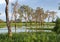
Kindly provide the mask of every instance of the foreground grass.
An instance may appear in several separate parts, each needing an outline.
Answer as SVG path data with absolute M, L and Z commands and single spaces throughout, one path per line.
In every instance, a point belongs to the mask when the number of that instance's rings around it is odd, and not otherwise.
M 45 33 L 40 32 L 42 33 L 34 32 L 36 33 L 29 32 L 31 33 L 15 33 L 17 34 L 14 33 L 12 37 L 13 38 L 8 38 L 7 34 L 0 34 L 0 42 L 60 42 L 60 35 L 58 35 L 54 33 L 47 33 L 43 32 Z

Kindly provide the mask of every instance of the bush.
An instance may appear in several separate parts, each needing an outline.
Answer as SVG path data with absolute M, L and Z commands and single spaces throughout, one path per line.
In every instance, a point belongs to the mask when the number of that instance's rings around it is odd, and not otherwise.
M 58 35 L 60 32 L 60 18 L 58 18 L 56 19 L 55 28 L 54 26 L 53 31 L 57 33 Z

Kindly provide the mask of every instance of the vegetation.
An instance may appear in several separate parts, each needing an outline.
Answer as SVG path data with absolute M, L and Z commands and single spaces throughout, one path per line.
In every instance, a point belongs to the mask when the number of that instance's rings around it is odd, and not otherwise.
M 18 3 L 18 0 L 16 1 L 17 2 L 12 4 L 13 7 L 12 8 L 13 8 L 11 13 L 12 13 L 11 21 L 8 16 L 9 16 L 9 0 L 5 0 L 6 3 L 5 14 L 6 14 L 6 23 L 4 23 L 4 21 L 0 20 L 0 28 L 7 26 L 8 29 L 8 33 L 7 34 L 0 34 L 0 42 L 60 42 L 60 34 L 57 35 L 56 33 L 60 33 L 60 19 L 59 18 L 56 20 L 56 25 L 55 25 L 55 23 L 52 23 L 54 20 L 56 15 L 56 12 L 55 11 L 49 11 L 48 9 L 47 11 L 44 11 L 44 9 L 40 7 L 36 7 L 36 9 L 34 9 L 26 5 L 21 5 L 20 7 Z M 32 32 L 30 32 L 28 31 L 28 32 L 20 32 L 20 33 L 16 33 L 16 27 L 22 27 L 22 26 L 26 26 L 27 29 L 29 29 L 29 30 L 31 29 L 31 30 L 35 30 L 36 32 L 34 32 L 32 31 Z M 44 31 L 44 30 L 52 30 L 53 29 L 54 32 L 41 32 L 39 31 L 38 33 L 37 30 L 43 30 Z M 11 27 L 15 27 L 15 33 L 12 33 Z M 49 22 L 51 17 L 52 18 L 52 22 Z M 17 19 L 18 16 L 16 15 L 19 14 L 19 18 Z M 48 22 L 45 21 L 46 19 L 48 19 Z M 53 28 L 51 26 L 56 26 Z M 44 28 L 44 27 L 47 27 L 47 28 Z M 51 28 L 48 27 L 50 26 Z M 28 26 L 29 28 L 27 28 Z M 24 18 L 24 21 L 23 21 Z M 14 20 L 13 19 L 14 18 Z M 55 33 L 55 32 L 57 32 Z M 13 17 L 14 16 L 14 17 Z M 33 27 L 34 27 L 34 28 Z M 27 31 L 27 30 L 26 30 Z M 13 34 L 13 35 L 12 35 Z
M 0 42 L 60 42 L 60 38 L 59 40 L 60 36 L 54 33 L 46 33 L 40 32 L 42 33 L 36 32 L 38 33 L 16 33 L 18 34 L 14 33 L 13 34 L 12 38 L 8 38 L 7 34 L 0 34 Z
M 53 31 L 59 34 L 60 32 L 60 18 L 57 18 L 56 20 L 56 24 L 54 28 L 53 27 Z
M 20 23 L 16 23 L 16 26 L 19 27 L 26 26 L 26 24 L 25 26 L 26 22 L 18 22 Z M 0 28 L 6 27 L 6 23 L 0 23 Z M 49 26 L 55 26 L 55 23 L 49 23 Z M 32 22 L 31 26 L 36 26 L 36 23 L 34 22 Z M 12 23 L 10 24 L 12 28 L 13 26 L 14 28 L 15 24 L 15 23 Z M 29 23 L 28 21 L 27 26 L 30 26 L 30 22 Z M 44 23 L 44 25 L 48 25 L 48 23 Z M 39 25 L 39 23 L 37 22 L 38 27 Z

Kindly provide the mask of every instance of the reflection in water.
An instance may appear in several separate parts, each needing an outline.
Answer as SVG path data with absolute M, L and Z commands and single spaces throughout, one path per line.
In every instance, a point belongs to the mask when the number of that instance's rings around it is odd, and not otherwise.
M 22 32 L 26 32 L 24 31 L 28 32 L 32 32 L 33 31 L 31 30 L 29 30 L 25 28 L 27 27 L 23 26 L 19 28 L 17 27 L 16 31 L 17 33 Z M 3 28 L 0 28 L 0 33 L 7 33 L 8 31 L 7 27 Z M 12 32 L 15 32 L 15 28 L 13 26 L 12 28 Z M 51 30 L 44 30 L 44 31 L 45 32 L 51 32 Z M 43 30 L 37 30 L 38 33 L 40 31 L 43 31 Z M 37 32 L 35 31 L 34 29 L 33 32 Z

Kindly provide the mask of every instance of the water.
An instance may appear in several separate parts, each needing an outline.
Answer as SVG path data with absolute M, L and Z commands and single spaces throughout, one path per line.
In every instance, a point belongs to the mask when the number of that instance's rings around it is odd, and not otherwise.
M 16 31 L 16 33 L 22 32 L 26 32 L 24 31 L 28 32 L 32 32 L 33 31 L 31 30 L 25 28 L 27 27 L 23 26 L 19 28 L 17 26 Z M 2 28 L 0 28 L 0 34 L 3 33 L 8 33 L 8 28 L 6 27 Z M 37 32 L 43 31 L 46 32 L 51 32 L 51 30 L 37 30 Z M 13 27 L 11 27 L 12 32 L 14 33 L 15 32 L 15 28 Z M 33 30 L 34 33 L 35 31 L 36 33 L 36 30 Z
M 6 27 L 2 28 L 0 28 L 0 33 L 7 33 L 8 32 L 8 28 Z M 24 32 L 26 30 L 24 26 L 20 28 L 16 28 L 16 32 Z M 11 27 L 12 32 L 15 32 L 15 28 L 13 27 Z

